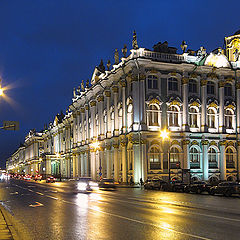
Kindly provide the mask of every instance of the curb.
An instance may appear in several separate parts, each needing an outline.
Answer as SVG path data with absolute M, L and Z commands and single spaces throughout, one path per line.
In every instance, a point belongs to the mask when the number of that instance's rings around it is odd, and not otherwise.
M 0 206 L 0 210 L 2 213 L 8 228 L 11 234 L 13 239 L 16 240 L 29 240 L 33 239 L 26 230 L 25 227 L 14 218 L 13 213 L 9 212 L 1 202 Z

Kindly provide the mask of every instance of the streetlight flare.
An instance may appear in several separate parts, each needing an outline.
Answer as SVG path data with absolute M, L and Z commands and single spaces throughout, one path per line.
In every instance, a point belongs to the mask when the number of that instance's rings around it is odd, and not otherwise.
M 2 96 L 4 92 L 3 88 L 0 87 L 0 96 Z
M 167 138 L 169 138 L 169 130 L 168 132 L 165 128 L 164 130 L 160 132 L 160 137 L 164 140 Z
M 91 147 L 95 149 L 95 150 L 100 148 L 100 143 L 97 141 L 93 142 L 90 144 Z

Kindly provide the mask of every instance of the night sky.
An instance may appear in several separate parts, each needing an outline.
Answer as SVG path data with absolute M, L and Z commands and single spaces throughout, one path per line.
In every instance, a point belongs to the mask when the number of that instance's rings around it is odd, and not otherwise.
M 178 47 L 179 51 L 182 40 L 186 40 L 189 49 L 197 50 L 202 45 L 210 52 L 218 47 L 223 47 L 224 37 L 231 35 L 240 29 L 240 19 L 237 12 L 240 7 L 240 1 L 201 0 L 203 1 L 191 0 L 187 1 L 171 0 L 142 1 L 142 0 L 120 1 L 106 0 L 102 1 L 92 0 L 85 1 L 74 0 L 0 0 L 0 75 L 3 81 L 3 86 L 9 89 L 5 92 L 8 98 L 0 99 L 0 126 L 3 120 L 19 120 L 21 129 L 17 132 L 1 130 L 0 137 L 0 167 L 5 167 L 5 161 L 18 147 L 30 130 L 34 128 L 38 131 L 42 130 L 45 123 L 52 122 L 56 114 L 66 110 L 67 106 L 71 103 L 73 88 L 78 86 L 82 80 L 90 79 L 95 66 L 103 59 L 105 64 L 109 58 L 113 62 L 114 49 L 118 48 L 120 53 L 124 43 L 130 50 L 133 30 L 136 29 L 139 47 L 151 49 L 156 42 L 168 40 L 170 46 Z

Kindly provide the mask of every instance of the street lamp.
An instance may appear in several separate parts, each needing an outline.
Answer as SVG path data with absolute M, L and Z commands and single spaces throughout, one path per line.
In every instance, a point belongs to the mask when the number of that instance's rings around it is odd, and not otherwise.
M 169 137 L 170 132 L 168 130 L 164 129 L 165 130 L 160 131 L 160 136 L 162 139 L 164 141 L 168 139 L 170 143 L 170 135 Z M 170 166 L 170 147 L 169 145 L 168 154 L 168 169 L 169 181 L 169 183 L 171 179 L 170 174 L 171 174 L 170 169 L 171 169 Z

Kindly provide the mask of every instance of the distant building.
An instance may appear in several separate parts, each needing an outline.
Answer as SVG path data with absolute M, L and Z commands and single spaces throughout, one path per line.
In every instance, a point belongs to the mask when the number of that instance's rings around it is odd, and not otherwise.
M 236 180 L 239 176 L 240 166 L 240 143 L 239 139 L 240 125 L 240 61 L 239 57 L 240 45 L 240 32 L 225 38 L 226 49 L 219 48 L 208 54 L 202 46 L 198 51 L 186 50 L 187 46 L 185 42 L 181 45 L 183 54 L 176 54 L 176 48 L 168 47 L 167 42 L 154 44 L 154 51 L 138 47 L 135 34 L 133 41 L 133 48 L 130 55 L 119 60 L 118 51 L 115 51 L 115 63 L 110 70 L 110 62 L 106 71 L 102 63 L 95 69 L 90 82 L 74 91 L 72 102 L 66 114 L 62 113 L 56 116 L 55 120 L 42 132 L 31 131 L 25 139 L 24 147 L 20 147 L 7 162 L 7 169 L 14 172 L 34 174 L 39 173 L 46 175 L 53 175 L 65 178 L 76 178 L 82 176 L 90 176 L 94 179 L 106 178 L 113 178 L 117 181 L 128 182 L 132 178 L 136 183 L 147 178 L 181 179 L 183 172 L 190 171 L 193 179 L 215 180 L 220 179 Z M 161 139 L 159 132 L 167 128 L 170 132 L 170 138 L 166 140 Z M 126 46 L 122 52 L 126 54 Z

